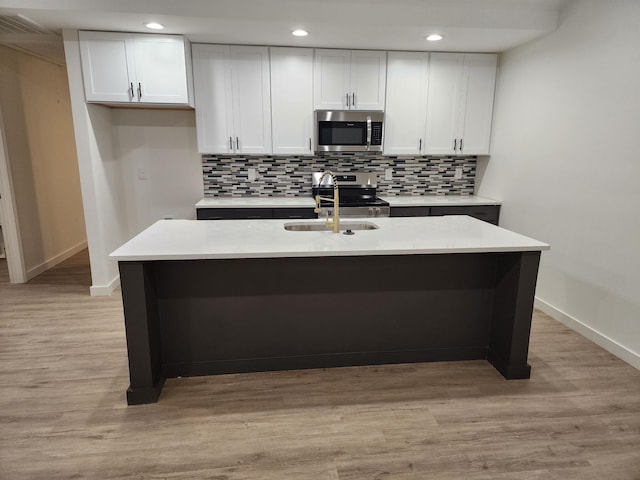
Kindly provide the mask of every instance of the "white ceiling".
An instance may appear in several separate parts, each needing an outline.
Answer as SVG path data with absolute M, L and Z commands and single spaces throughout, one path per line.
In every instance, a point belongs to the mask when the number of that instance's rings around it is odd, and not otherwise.
M 21 15 L 45 28 L 58 30 L 63 28 L 145 32 L 144 23 L 153 20 L 166 25 L 165 33 L 184 34 L 193 42 L 348 48 L 363 48 L 392 50 L 501 52 L 556 30 L 560 10 L 566 0 L 0 0 L 0 15 Z M 7 37 L 15 44 L 19 43 L 16 33 L 3 33 L 0 28 L 0 43 L 8 44 Z M 297 38 L 289 34 L 295 28 L 304 28 L 310 32 L 309 37 Z M 444 35 L 444 40 L 433 43 L 423 38 L 434 31 Z M 43 39 L 43 48 L 51 50 L 51 38 Z M 29 39 L 32 50 L 35 42 L 31 33 Z

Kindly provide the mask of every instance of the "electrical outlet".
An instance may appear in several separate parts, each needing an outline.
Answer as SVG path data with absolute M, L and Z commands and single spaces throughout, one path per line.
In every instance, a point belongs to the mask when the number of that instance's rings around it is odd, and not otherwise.
M 255 181 L 256 179 L 257 174 L 256 173 L 256 169 L 254 168 L 249 168 L 248 171 L 248 180 L 251 181 Z
M 141 167 L 140 166 L 137 170 L 137 175 L 139 180 L 147 180 L 148 178 L 147 173 L 145 169 Z
M 454 179 L 461 179 L 462 177 L 463 170 L 462 167 L 456 167 L 455 170 Z
M 392 180 L 393 178 L 393 170 L 392 168 L 388 168 L 386 169 L 385 170 L 385 180 Z

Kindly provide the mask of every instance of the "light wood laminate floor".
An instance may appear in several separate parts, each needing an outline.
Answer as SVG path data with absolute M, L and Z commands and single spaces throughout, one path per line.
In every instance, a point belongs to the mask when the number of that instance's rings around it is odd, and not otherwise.
M 530 348 L 531 380 L 506 381 L 485 361 L 413 364 L 232 375 L 168 380 L 158 404 L 127 407 L 124 392 L 128 385 L 127 357 L 120 292 L 110 297 L 89 297 L 90 278 L 87 255 L 85 251 L 24 285 L 9 285 L 5 260 L 0 263 L 0 479 L 120 479 L 315 480 L 520 479 L 640 480 L 640 372 L 540 312 L 535 312 Z

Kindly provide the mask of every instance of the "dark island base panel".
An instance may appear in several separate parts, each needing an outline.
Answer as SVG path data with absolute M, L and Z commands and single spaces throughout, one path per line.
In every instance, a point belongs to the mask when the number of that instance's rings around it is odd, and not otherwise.
M 310 355 L 283 357 L 272 357 L 230 360 L 221 360 L 196 363 L 174 364 L 165 365 L 164 372 L 167 378 L 172 378 L 188 376 L 214 375 L 234 373 L 245 373 L 261 371 L 294 370 L 301 369 L 390 364 L 487 359 L 487 347 L 465 347 L 463 348 L 449 348 L 400 351 L 367 352 L 357 353 L 336 353 L 317 355 Z
M 156 402 L 166 377 L 376 364 L 486 359 L 507 379 L 530 378 L 530 369 L 527 360 L 533 302 L 540 252 L 509 253 L 246 259 L 177 261 L 120 262 L 120 267 L 131 382 L 127 395 L 128 404 Z

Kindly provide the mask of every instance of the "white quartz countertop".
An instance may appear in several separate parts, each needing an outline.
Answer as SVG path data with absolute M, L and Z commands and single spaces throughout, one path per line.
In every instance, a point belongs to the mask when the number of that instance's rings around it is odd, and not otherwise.
M 201 200 L 196 204 L 196 208 L 282 208 L 315 207 L 315 200 L 310 196 L 306 197 L 208 197 Z
M 462 206 L 501 205 L 500 201 L 495 200 L 482 197 L 465 195 L 452 195 L 440 196 L 436 195 L 414 196 L 383 196 L 378 197 L 390 203 L 390 207 L 413 206 Z
M 468 216 L 443 216 L 437 217 L 377 218 L 370 220 L 380 227 L 375 230 L 359 230 L 353 235 L 335 234 L 330 231 L 311 232 L 285 231 L 284 225 L 290 223 L 324 223 L 325 219 L 294 222 L 287 220 L 235 220 L 213 221 L 179 220 L 160 220 L 113 252 L 110 256 L 118 261 L 244 258 L 388 255 L 530 251 L 546 250 L 550 248 L 547 244 Z M 344 219 L 343 223 L 370 221 L 368 219 Z
M 310 197 L 207 197 L 197 203 L 195 208 L 281 208 L 314 207 L 314 199 Z M 439 196 L 435 195 L 421 196 L 383 196 L 379 197 L 390 203 L 390 206 L 460 206 L 487 205 L 501 205 L 500 201 L 476 196 L 462 195 L 453 195 Z

